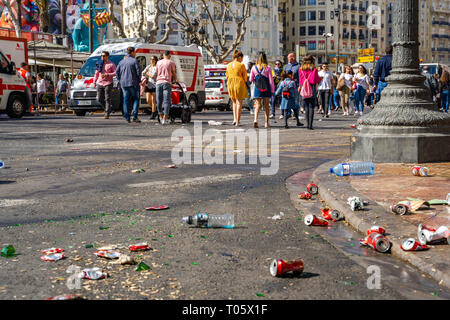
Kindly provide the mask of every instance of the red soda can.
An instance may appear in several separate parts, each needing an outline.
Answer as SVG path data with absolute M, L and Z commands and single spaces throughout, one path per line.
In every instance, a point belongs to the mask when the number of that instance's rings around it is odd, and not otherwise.
M 337 210 L 332 210 L 328 208 L 324 208 L 321 213 L 322 217 L 327 220 L 331 220 L 334 222 L 341 220 L 343 218 L 341 213 Z
M 371 228 L 367 230 L 367 235 L 369 235 L 373 233 L 378 233 L 383 235 L 387 232 L 386 231 L 384 228 L 377 226 L 372 226 Z
M 361 240 L 360 239 L 360 244 L 372 247 L 375 250 L 379 252 L 384 253 L 388 251 L 390 249 L 391 245 L 390 241 L 382 234 L 374 232 L 368 235 L 365 239 Z
M 427 245 L 423 244 L 421 244 L 413 238 L 409 238 L 409 239 L 404 240 L 400 247 L 401 247 L 402 250 L 407 251 L 419 251 L 428 250 L 429 248 Z
M 413 167 L 412 168 L 412 174 L 415 176 L 428 176 L 428 171 L 429 171 L 427 167 L 415 166 Z
M 86 279 L 93 280 L 98 280 L 103 279 L 107 277 L 107 273 L 102 271 L 102 269 L 96 267 L 94 268 L 89 268 L 83 269 L 82 273 L 82 277 Z
M 304 221 L 305 225 L 310 226 L 328 226 L 329 224 L 330 223 L 326 220 L 320 217 L 315 216 L 315 215 L 310 214 L 305 216 Z
M 431 227 L 420 224 L 418 228 L 418 239 L 421 244 L 427 244 L 429 243 L 436 244 L 447 241 L 445 242 L 449 243 L 450 235 L 450 231 L 448 227 L 446 226 L 440 226 L 440 227 L 436 229 Z
M 302 273 L 304 268 L 304 264 L 302 260 L 300 259 L 293 260 L 289 261 L 285 261 L 280 259 L 274 259 L 271 263 L 270 268 L 270 272 L 272 276 L 277 277 L 275 276 L 280 276 L 288 272 L 292 272 L 300 274 Z
M 60 248 L 48 248 L 50 249 L 45 249 L 41 251 L 43 254 L 50 255 L 57 253 L 60 253 L 64 251 L 64 249 Z
M 65 258 L 65 257 L 64 253 L 53 253 L 55 254 L 45 255 L 41 256 L 41 259 L 45 261 L 57 261 Z
M 129 249 L 132 251 L 141 251 L 148 250 L 149 248 L 149 247 L 148 243 L 139 243 L 141 244 L 131 245 L 130 244 Z
M 318 186 L 312 183 L 310 183 L 309 185 L 308 183 L 306 190 L 307 188 L 307 190 L 311 195 L 315 195 L 318 194 Z
M 302 193 L 301 193 L 297 196 L 301 199 L 307 199 L 307 200 L 311 199 L 311 194 L 308 192 L 304 192 Z

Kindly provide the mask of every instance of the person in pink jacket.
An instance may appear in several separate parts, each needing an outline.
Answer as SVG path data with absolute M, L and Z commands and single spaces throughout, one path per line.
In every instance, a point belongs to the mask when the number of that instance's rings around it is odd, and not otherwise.
M 113 62 L 109 60 L 109 52 L 104 50 L 101 54 L 101 60 L 97 63 L 96 68 L 94 79 L 94 88 L 97 87 L 97 99 L 103 106 L 105 111 L 104 118 L 108 119 L 112 110 L 111 95 L 112 90 L 113 86 L 113 79 L 115 75 L 116 71 L 116 66 Z
M 316 100 L 317 92 L 316 86 L 322 81 L 318 74 L 318 71 L 314 64 L 314 57 L 310 55 L 306 55 L 303 59 L 302 65 L 299 71 L 299 86 L 298 90 L 300 94 L 303 98 L 304 107 L 306 112 L 307 126 L 308 130 L 313 130 L 312 123 L 313 125 L 314 112 Z M 312 91 L 312 97 L 306 97 L 302 95 L 302 88 L 306 81 L 308 81 L 311 87 Z
M 270 127 L 269 122 L 269 116 L 270 108 L 269 103 L 270 99 L 275 91 L 275 87 L 273 78 L 272 74 L 272 70 L 268 64 L 266 55 L 264 52 L 260 52 L 255 66 L 253 66 L 250 76 L 250 82 L 255 83 L 254 95 L 255 103 L 254 124 L 254 128 L 258 128 L 258 114 L 260 109 L 263 101 L 263 105 L 265 113 L 265 126 L 266 128 Z

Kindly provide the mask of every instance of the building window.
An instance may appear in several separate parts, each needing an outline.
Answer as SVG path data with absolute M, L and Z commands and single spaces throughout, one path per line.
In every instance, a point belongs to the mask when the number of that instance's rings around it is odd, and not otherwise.
M 316 26 L 309 26 L 308 29 L 308 34 L 309 36 L 313 36 L 316 35 Z
M 302 26 L 301 28 L 300 26 L 300 36 L 306 36 L 306 27 Z
M 316 11 L 308 11 L 308 20 L 311 21 L 315 21 L 316 19 Z

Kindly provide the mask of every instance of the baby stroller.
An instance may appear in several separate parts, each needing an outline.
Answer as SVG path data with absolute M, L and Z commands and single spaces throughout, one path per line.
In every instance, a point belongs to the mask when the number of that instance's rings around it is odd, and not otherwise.
M 186 95 L 186 89 L 185 85 L 177 82 L 172 85 L 171 102 L 172 104 L 169 110 L 169 114 L 170 122 L 174 123 L 177 118 L 180 118 L 182 123 L 189 123 L 191 120 L 192 111 L 190 106 L 188 103 Z

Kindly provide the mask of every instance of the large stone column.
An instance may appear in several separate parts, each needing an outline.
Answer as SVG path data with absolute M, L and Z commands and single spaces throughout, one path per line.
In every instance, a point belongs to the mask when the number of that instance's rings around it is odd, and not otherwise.
M 450 115 L 438 111 L 437 107 L 432 101 L 428 89 L 424 86 L 425 77 L 421 75 L 419 64 L 419 0 L 395 0 L 393 8 L 393 58 L 391 75 L 386 79 L 388 86 L 383 90 L 381 100 L 370 113 L 366 114 L 358 120 L 358 132 L 351 137 L 351 160 L 382 162 L 397 162 L 412 163 L 450 161 Z

